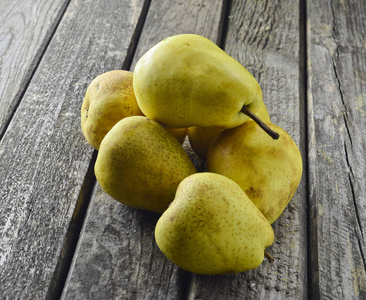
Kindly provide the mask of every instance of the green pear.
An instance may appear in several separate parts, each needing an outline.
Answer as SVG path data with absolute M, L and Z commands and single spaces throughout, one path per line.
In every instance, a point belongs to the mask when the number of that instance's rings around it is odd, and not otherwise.
M 253 121 L 248 121 L 240 126 L 223 131 L 210 146 L 207 153 L 206 165 L 207 171 L 224 175 L 235 181 L 243 190 L 268 220 L 272 224 L 281 214 L 293 196 L 300 182 L 302 175 L 302 159 L 301 154 L 297 146 L 290 136 L 285 130 L 274 124 L 266 123 L 271 129 L 279 133 L 279 139 L 274 140 L 270 137 Z
M 104 191 L 112 197 L 124 204 L 135 208 L 148 210 L 159 213 L 163 212 L 173 200 L 178 184 L 186 177 L 197 172 L 191 160 L 173 134 L 156 122 L 141 116 L 133 116 L 122 119 L 109 131 L 101 143 L 95 165 L 95 174 L 98 182 Z
M 235 182 L 224 176 L 212 173 L 202 172 L 187 177 L 179 184 L 174 201 L 158 220 L 155 230 L 155 237 L 157 245 L 167 258 L 182 269 L 195 273 L 211 275 L 243 272 L 258 267 L 263 261 L 266 247 L 270 246 L 274 240 L 274 233 L 270 224 L 242 190 Z
M 217 137 L 223 129 L 216 127 L 207 127 L 196 126 L 188 128 L 188 135 L 191 146 L 193 150 L 201 159 L 205 159 L 207 154 L 208 149 L 210 145 Z M 264 122 L 271 122 L 269 114 L 263 101 L 256 115 Z
M 231 128 L 241 125 L 250 118 L 243 111 L 249 110 L 256 114 L 261 104 L 262 98 L 262 92 L 258 83 L 251 73 L 236 60 L 221 49 L 213 42 L 202 36 L 191 34 L 183 34 L 169 37 L 158 43 L 145 53 L 138 61 L 135 67 L 133 84 L 137 101 L 142 112 L 149 118 L 154 120 L 167 127 L 174 128 L 187 128 L 193 126 Z

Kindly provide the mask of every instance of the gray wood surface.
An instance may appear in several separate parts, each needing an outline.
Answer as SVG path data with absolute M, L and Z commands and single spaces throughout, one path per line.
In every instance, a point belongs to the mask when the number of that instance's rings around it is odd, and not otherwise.
M 366 246 L 365 239 L 366 213 L 366 164 L 365 160 L 366 144 L 366 1 L 314 1 L 307 1 L 308 85 L 309 155 L 310 231 L 311 253 L 310 265 L 311 269 L 312 296 L 316 299 L 366 299 L 366 281 L 365 262 Z
M 306 158 L 303 147 L 305 136 L 303 124 L 300 120 L 300 107 L 303 99 L 304 85 L 301 66 L 302 55 L 300 51 L 300 8 L 299 1 L 249 1 L 233 0 L 229 18 L 225 49 L 228 53 L 241 62 L 254 76 L 262 87 L 263 98 L 272 121 L 286 130 L 301 149 Z M 305 175 L 302 182 L 290 203 L 278 220 L 273 225 L 275 236 L 275 242 L 268 250 L 276 260 L 271 265 L 267 260 L 258 268 L 250 271 L 234 275 L 208 277 L 204 276 L 196 276 L 192 290 L 194 299 L 307 299 L 307 270 L 306 195 Z
M 72 246 L 72 241 L 77 233 L 75 229 L 92 184 L 92 170 L 88 169 L 93 151 L 82 136 L 80 128 L 80 111 L 85 89 L 92 79 L 99 74 L 108 70 L 119 68 L 129 56 L 130 45 L 135 44 L 136 28 L 141 24 L 140 16 L 143 9 L 143 1 L 108 1 L 108 6 L 102 1 L 92 1 L 93 5 L 79 1 L 71 1 L 20 103 L 0 143 L 0 280 L 0 299 L 54 299 L 58 297 L 62 286 L 62 277 L 67 270 L 67 264 Z
M 46 0 L 26 1 L 20 1 L 2 0 L 0 3 L 0 137 L 2 136 L 10 119 L 24 92 L 54 32 L 68 4 L 69 0 L 62 0 L 50 1 Z

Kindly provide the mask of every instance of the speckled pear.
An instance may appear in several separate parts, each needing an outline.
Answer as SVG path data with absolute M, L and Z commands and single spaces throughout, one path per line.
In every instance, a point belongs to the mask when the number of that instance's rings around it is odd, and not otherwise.
M 242 125 L 222 132 L 210 146 L 207 153 L 206 167 L 208 171 L 217 173 L 228 177 L 235 181 L 240 186 L 268 220 L 272 224 L 281 214 L 293 196 L 300 182 L 302 175 L 302 159 L 301 154 L 297 146 L 290 136 L 283 128 L 271 123 L 266 123 L 270 128 L 279 133 L 279 140 L 274 140 L 269 136 L 253 121 L 248 121 Z
M 112 70 L 99 75 L 91 82 L 86 91 L 81 110 L 81 125 L 82 131 L 87 141 L 98 151 L 101 142 L 110 129 L 119 121 L 125 117 L 143 115 L 137 104 L 133 88 L 133 73 L 126 70 Z
M 119 121 L 107 134 L 101 143 L 95 166 L 95 174 L 99 184 L 105 192 L 115 199 L 126 205 L 136 208 L 162 213 L 174 199 L 178 184 L 186 177 L 197 172 L 192 162 L 179 142 L 172 133 L 156 122 L 141 116 L 132 116 Z
M 182 128 L 196 126 L 214 126 L 224 128 L 233 128 L 247 121 L 249 117 L 241 111 L 244 105 L 254 113 L 259 109 L 262 98 L 262 92 L 258 83 L 249 71 L 236 60 L 225 52 L 214 43 L 203 36 L 192 34 L 181 34 L 166 38 L 147 51 L 138 61 L 135 67 L 133 84 L 136 98 L 140 108 L 145 115 L 167 127 L 174 128 Z
M 243 272 L 257 267 L 262 264 L 265 253 L 265 248 L 271 245 L 274 240 L 274 233 L 270 224 L 237 184 L 227 177 L 215 173 L 202 172 L 190 176 L 183 180 L 178 187 L 174 201 L 158 220 L 155 230 L 155 238 L 158 246 L 168 259 L 181 268 L 194 273 L 211 275 Z

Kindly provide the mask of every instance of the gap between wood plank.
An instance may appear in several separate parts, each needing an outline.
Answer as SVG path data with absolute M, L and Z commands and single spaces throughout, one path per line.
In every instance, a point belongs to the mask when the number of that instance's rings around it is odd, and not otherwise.
M 94 172 L 94 167 L 97 156 L 97 151 L 94 151 L 84 180 L 74 212 L 73 219 L 70 224 L 58 261 L 56 268 L 47 293 L 46 299 L 60 299 L 70 270 L 77 246 L 82 228 L 90 202 L 91 201 L 92 193 L 97 183 Z M 127 54 L 120 69 L 129 70 L 132 62 L 145 20 L 150 6 L 151 0 L 145 0 L 142 9 L 141 14 L 137 22 L 136 29 L 132 37 Z M 55 32 L 60 22 L 59 22 L 54 32 Z M 47 47 L 51 40 L 49 39 Z M 42 58 L 46 48 L 42 54 Z M 64 15 L 66 9 L 63 12 Z
M 307 39 L 307 4 L 306 0 L 300 0 L 299 5 L 299 17 L 300 51 L 299 53 L 300 69 L 299 73 L 302 78 L 303 90 L 300 90 L 300 126 L 302 129 L 300 133 L 301 136 L 300 141 L 302 143 L 301 150 L 303 154 L 303 158 L 305 186 L 305 196 L 307 207 L 306 215 L 307 223 L 306 227 L 307 237 L 307 271 L 308 299 L 313 298 L 319 298 L 319 291 L 314 285 L 314 273 L 312 267 L 313 253 L 311 241 L 311 229 L 310 222 L 311 224 L 310 211 L 309 178 L 309 169 L 308 162 L 309 144 L 308 132 L 309 134 L 308 123 L 308 98 L 307 94 L 308 90 L 308 86 L 307 82 L 308 76 L 308 55 L 307 46 L 308 48 Z
M 78 242 L 79 237 L 82 227 L 89 205 L 93 190 L 96 184 L 96 179 L 94 173 L 94 166 L 97 155 L 97 151 L 94 151 L 84 181 L 82 185 L 71 221 L 64 241 L 56 267 L 47 292 L 46 299 L 60 299 L 64 286 Z
M 231 8 L 232 4 L 232 0 L 224 0 L 223 2 L 223 6 L 220 18 L 219 26 L 218 31 L 218 37 L 216 42 L 219 47 L 223 49 L 224 46 L 226 42 L 227 33 L 228 29 L 228 21 Z
M 136 51 L 137 47 L 141 34 L 143 28 L 145 23 L 150 6 L 151 2 L 151 0 L 145 0 L 142 10 L 141 15 L 137 23 L 136 30 L 132 37 L 127 54 L 127 55 L 121 67 L 122 70 L 130 70 Z
M 29 78 L 25 80 L 27 80 L 26 84 L 25 84 L 23 89 L 18 91 L 14 98 L 19 100 L 16 100 L 16 104 L 9 118 L 5 124 L 3 130 L 4 131 L 0 131 L 0 143 L 7 130 L 25 94 L 31 81 L 32 81 L 33 77 L 37 70 L 40 63 L 43 58 L 44 55 L 47 50 L 50 43 L 61 22 L 63 16 L 69 5 L 71 1 L 72 0 L 68 0 L 64 5 L 66 6 L 60 12 L 54 28 L 48 39 L 45 43 L 44 49 L 40 50 L 41 54 L 39 55 L 38 59 L 35 58 L 36 62 L 29 64 L 31 65 L 35 65 L 35 66 L 32 70 L 28 70 L 27 73 L 30 73 Z

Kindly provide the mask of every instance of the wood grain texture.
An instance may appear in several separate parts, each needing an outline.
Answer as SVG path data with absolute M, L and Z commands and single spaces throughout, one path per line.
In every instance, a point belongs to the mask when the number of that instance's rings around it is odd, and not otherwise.
M 49 1 L 45 0 L 29 1 L 17 1 L 4 0 L 0 2 L 0 137 L 2 136 L 11 117 L 22 96 L 55 29 L 69 1 L 65 0 Z
M 254 76 L 258 81 L 262 89 L 264 101 L 271 118 L 272 122 L 284 128 L 291 136 L 299 147 L 303 150 L 304 129 L 300 117 L 300 109 L 304 84 L 302 77 L 300 50 L 299 1 L 245 1 L 233 0 L 230 12 L 225 46 L 225 50 L 245 66 Z M 275 243 L 267 249 L 275 257 L 275 262 L 271 265 L 267 260 L 258 268 L 250 271 L 234 275 L 218 276 L 209 277 L 205 276 L 196 276 L 192 288 L 193 292 L 192 299 L 307 299 L 307 244 L 306 223 L 307 219 L 306 210 L 305 180 L 303 175 L 303 180 L 291 202 L 280 217 L 273 225 L 275 236 Z
M 98 185 L 93 196 L 93 201 L 88 212 L 86 222 L 83 229 L 81 239 L 76 252 L 77 257 L 71 269 L 72 273 L 67 282 L 62 299 L 177 299 L 182 293 L 186 278 L 186 273 L 177 268 L 173 268 L 156 246 L 153 229 L 160 215 L 153 213 L 129 208 L 108 196 Z
M 52 299 L 56 297 L 52 287 L 62 283 L 58 281 L 59 267 L 63 262 L 67 248 L 67 238 L 75 224 L 79 211 L 79 207 L 85 199 L 86 175 L 93 152 L 81 133 L 80 124 L 80 109 L 86 88 L 93 78 L 103 72 L 120 67 L 125 60 L 134 36 L 142 9 L 143 1 L 108 1 L 107 7 L 103 1 L 94 1 L 92 6 L 82 1 L 74 1 L 70 3 L 54 35 L 0 144 L 0 278 L 0 299 Z
M 365 1 L 307 1 L 308 67 L 308 108 L 309 130 L 309 165 L 311 261 L 312 295 L 313 299 L 366 299 L 366 277 L 365 264 L 366 245 L 364 236 L 366 223 L 366 165 L 365 161 L 366 145 L 366 8 Z
M 159 215 L 127 207 L 112 199 L 97 185 L 81 235 L 78 247 L 63 295 L 63 299 L 83 298 L 90 299 L 185 299 L 190 274 L 176 267 L 161 253 L 156 244 L 154 236 L 154 228 Z M 222 1 L 202 1 L 192 0 L 190 1 L 152 1 L 149 10 L 139 41 L 132 67 L 145 51 L 161 40 L 174 34 L 190 32 L 203 35 L 216 41 L 220 22 Z M 195 159 L 195 163 L 198 168 L 200 161 L 191 154 L 189 144 L 185 143 L 186 151 Z

